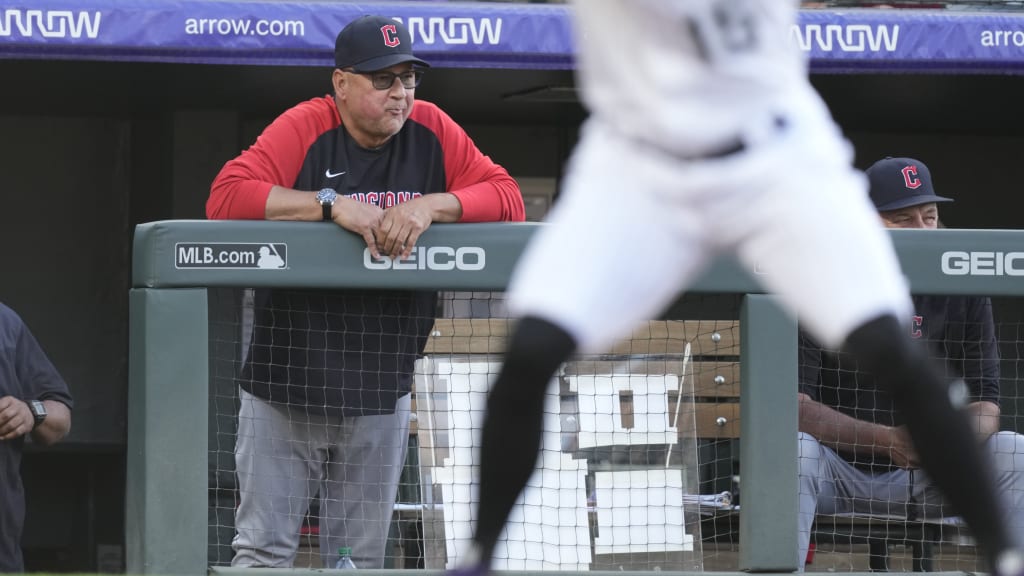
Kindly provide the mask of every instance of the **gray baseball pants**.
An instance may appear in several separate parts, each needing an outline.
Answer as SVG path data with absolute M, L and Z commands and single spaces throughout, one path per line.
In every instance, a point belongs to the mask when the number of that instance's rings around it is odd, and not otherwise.
M 816 514 L 836 514 L 855 513 L 867 515 L 894 515 L 904 517 L 912 507 L 919 519 L 936 519 L 955 515 L 944 508 L 948 506 L 923 470 L 910 470 L 900 469 L 879 473 L 871 473 L 855 467 L 831 449 L 821 444 L 811 435 L 801 432 L 799 436 L 799 564 L 802 572 L 806 560 L 813 522 Z M 1014 536 L 1019 545 L 1024 545 L 1024 436 L 1013 432 L 1003 431 L 993 435 L 984 443 L 995 469 L 996 479 Z
M 325 418 L 280 404 L 273 405 L 242 390 L 235 459 L 241 500 L 236 515 L 236 535 L 232 543 L 235 554 L 231 566 L 252 567 L 292 567 L 299 546 L 300 530 L 312 497 L 320 495 L 319 545 L 324 568 L 333 568 L 339 547 L 351 547 L 353 560 L 359 568 L 382 568 L 399 479 L 406 459 L 411 402 L 408 394 L 399 398 L 394 414 L 338 418 Z

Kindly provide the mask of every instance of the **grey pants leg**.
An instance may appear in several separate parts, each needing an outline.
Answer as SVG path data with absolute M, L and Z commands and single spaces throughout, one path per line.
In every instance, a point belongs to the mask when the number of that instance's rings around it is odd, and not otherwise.
M 1004 496 L 1009 523 L 1015 543 L 1019 548 L 1024 547 L 1024 435 L 1009 431 L 1000 431 L 992 436 L 987 443 L 991 452 L 996 475 L 997 487 Z
M 910 471 L 899 469 L 882 473 L 872 474 L 853 466 L 831 449 L 822 445 L 813 437 L 805 433 L 799 433 L 799 532 L 798 539 L 800 572 L 804 569 L 813 522 L 816 514 L 834 514 L 857 513 L 868 515 L 906 515 L 912 488 L 915 500 L 921 501 L 924 485 L 918 480 L 921 471 L 914 471 L 913 484 Z
M 1004 511 L 1011 530 L 1011 534 L 1018 547 L 1024 547 L 1024 436 L 1011 431 L 1001 431 L 992 435 L 986 442 L 985 446 L 994 469 L 997 488 L 1000 493 Z M 942 509 L 948 506 L 939 490 L 932 484 L 923 471 L 917 471 L 925 488 L 924 500 L 927 504 L 924 511 L 924 517 L 936 517 L 952 516 L 953 512 L 943 513 Z
M 869 474 L 853 466 L 828 447 L 821 444 L 811 435 L 801 432 L 799 436 L 798 458 L 799 482 L 798 542 L 799 548 L 798 554 L 799 570 L 803 571 L 808 551 L 812 527 L 816 514 L 838 514 L 854 512 L 869 514 L 902 514 L 907 511 L 904 503 L 908 500 L 909 474 L 905 469 L 878 475 Z
M 353 559 L 359 568 L 381 568 L 398 485 L 408 446 L 410 394 L 400 398 L 394 414 L 330 419 L 266 402 L 242 391 L 236 457 L 240 502 L 236 515 L 236 535 L 232 544 L 235 554 L 231 566 L 250 567 L 292 567 L 297 551 L 301 524 L 308 511 L 310 499 L 319 493 L 321 502 L 320 545 L 324 567 L 333 568 L 339 546 L 353 548 Z
M 320 528 L 320 549 L 324 567 L 333 568 L 338 556 L 338 547 L 352 547 L 352 558 L 358 568 L 383 568 L 387 540 L 397 496 L 398 483 L 405 463 L 409 438 L 409 418 L 411 407 L 411 395 L 405 395 L 399 399 L 394 414 L 344 418 L 335 442 L 331 445 L 325 467 L 326 474 L 320 488 L 321 515 Z
M 326 459 L 328 427 L 322 418 L 310 418 L 303 410 L 291 410 L 286 406 L 269 403 L 241 390 L 238 432 L 235 454 L 240 502 L 236 514 L 236 535 L 232 543 L 235 554 L 231 566 L 252 567 L 289 567 L 293 565 L 299 543 L 301 524 L 307 513 L 311 495 L 316 493 L 321 473 L 321 463 Z
M 940 518 L 951 515 L 941 494 L 922 470 L 909 471 L 900 469 L 882 473 L 872 474 L 857 468 L 806 433 L 799 433 L 799 559 L 801 572 L 806 559 L 813 522 L 816 514 L 861 513 L 867 515 L 907 515 L 908 504 L 916 506 L 920 518 Z M 999 432 L 990 437 L 985 445 L 990 454 L 996 471 L 997 485 L 1003 496 L 1011 526 L 1019 544 L 1024 546 L 1024 436 L 1011 432 Z

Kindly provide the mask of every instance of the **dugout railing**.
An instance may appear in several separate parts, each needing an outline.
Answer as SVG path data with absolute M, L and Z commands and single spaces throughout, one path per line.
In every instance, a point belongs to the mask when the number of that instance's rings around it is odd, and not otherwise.
M 523 247 L 540 224 L 480 224 L 434 225 L 419 239 L 419 264 L 390 267 L 367 264 L 361 239 L 330 224 L 258 222 L 163 221 L 138 225 L 134 240 L 130 319 L 130 359 L 126 509 L 127 571 L 140 574 L 200 574 L 209 571 L 236 572 L 227 568 L 211 568 L 208 558 L 209 332 L 209 287 L 402 288 L 472 291 L 502 291 Z M 797 376 L 796 326 L 762 290 L 755 279 L 726 257 L 715 262 L 690 292 L 731 295 L 739 299 L 741 395 L 746 408 L 740 426 L 743 509 L 739 529 L 739 569 L 748 572 L 788 573 L 796 570 L 797 504 L 797 404 L 793 386 Z M 1024 296 L 1024 231 L 917 230 L 892 232 L 904 271 L 916 293 Z M 267 256 L 265 264 L 245 254 Z

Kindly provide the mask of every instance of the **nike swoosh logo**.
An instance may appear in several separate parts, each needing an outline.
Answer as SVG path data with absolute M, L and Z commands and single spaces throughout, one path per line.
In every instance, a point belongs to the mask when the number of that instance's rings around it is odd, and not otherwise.
M 329 168 L 325 171 L 325 175 L 328 179 L 332 179 L 340 176 L 346 174 L 346 171 L 336 172 L 338 173 L 332 173 Z

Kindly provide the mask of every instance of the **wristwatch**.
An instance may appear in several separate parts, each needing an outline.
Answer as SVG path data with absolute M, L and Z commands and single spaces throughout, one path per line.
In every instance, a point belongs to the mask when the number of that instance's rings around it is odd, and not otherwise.
M 323 213 L 323 220 L 328 221 L 332 220 L 332 208 L 335 203 L 337 196 L 337 192 L 331 188 L 325 188 L 316 193 L 316 198 L 318 202 L 322 207 Z
M 43 402 L 39 400 L 32 400 L 27 403 L 34 418 L 34 426 L 38 426 L 46 419 L 48 414 L 45 406 Z

